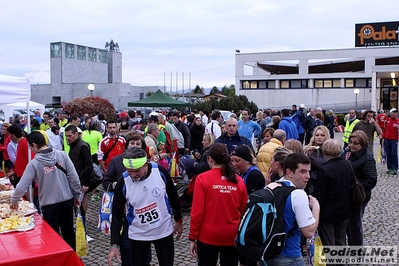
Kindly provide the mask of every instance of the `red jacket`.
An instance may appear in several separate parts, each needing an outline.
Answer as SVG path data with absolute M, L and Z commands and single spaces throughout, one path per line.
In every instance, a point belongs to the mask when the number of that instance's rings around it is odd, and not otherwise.
M 0 151 L 4 152 L 3 153 L 3 157 L 4 161 L 9 160 L 10 160 L 7 150 L 7 148 L 8 144 L 12 141 L 11 140 L 10 134 L 6 134 L 8 135 L 5 135 L 4 140 L 4 144 L 0 144 Z
M 385 124 L 385 123 L 388 117 L 387 116 L 385 113 L 380 113 L 382 114 L 378 114 L 376 118 L 377 121 L 379 126 L 383 131 Z
M 22 138 L 22 140 L 18 143 L 16 155 L 16 160 L 14 166 L 15 177 L 22 177 L 23 174 L 28 163 L 28 142 L 26 138 Z M 33 159 L 35 154 L 31 151 L 31 159 Z
M 385 126 L 383 132 L 383 136 L 382 134 L 383 139 L 392 140 L 398 140 L 398 132 L 399 122 L 399 118 L 395 118 L 389 117 L 386 121 Z
M 189 239 L 194 240 L 198 240 L 207 244 L 221 246 L 235 246 L 234 241 L 240 220 L 245 208 L 247 201 L 247 194 L 245 185 L 241 177 L 237 176 L 238 183 L 236 184 L 229 182 L 223 178 L 220 173 L 220 168 L 215 168 L 197 176 L 195 183 L 193 202 L 191 212 L 190 228 Z

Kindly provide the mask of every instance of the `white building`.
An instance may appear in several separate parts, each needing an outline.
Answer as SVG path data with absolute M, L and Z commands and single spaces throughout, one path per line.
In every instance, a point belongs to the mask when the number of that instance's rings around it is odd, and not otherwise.
M 379 47 L 378 46 L 347 49 L 319 50 L 280 52 L 256 53 L 241 54 L 237 50 L 236 59 L 236 95 L 247 95 L 249 100 L 255 102 L 259 108 L 290 108 L 292 104 L 304 104 L 308 107 L 320 107 L 336 111 L 347 112 L 350 108 L 379 110 L 380 109 L 388 110 L 398 106 L 399 46 Z

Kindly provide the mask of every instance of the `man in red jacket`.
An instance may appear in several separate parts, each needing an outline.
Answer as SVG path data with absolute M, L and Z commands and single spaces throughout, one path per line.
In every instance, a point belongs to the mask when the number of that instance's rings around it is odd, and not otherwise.
M 397 113 L 398 113 L 397 109 L 393 108 L 390 111 L 390 117 L 386 120 L 383 132 L 383 141 L 386 153 L 387 159 L 387 166 L 388 170 L 387 173 L 390 174 L 397 175 L 398 165 L 398 140 L 399 120 L 397 117 Z

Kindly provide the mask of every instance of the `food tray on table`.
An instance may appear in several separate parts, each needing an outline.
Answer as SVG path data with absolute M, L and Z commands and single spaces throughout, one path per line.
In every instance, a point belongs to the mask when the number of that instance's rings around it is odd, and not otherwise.
M 34 204 L 26 201 L 20 201 L 18 207 L 18 209 L 14 210 L 10 209 L 9 204 L 5 203 L 0 204 L 0 234 L 4 233 L 15 232 L 19 232 L 31 230 L 35 228 L 34 217 L 31 215 L 37 211 L 34 206 Z
M 23 217 L 19 217 L 16 215 L 14 215 L 8 218 L 0 219 L 0 234 L 15 232 L 22 232 L 31 230 L 35 228 L 34 216 Z

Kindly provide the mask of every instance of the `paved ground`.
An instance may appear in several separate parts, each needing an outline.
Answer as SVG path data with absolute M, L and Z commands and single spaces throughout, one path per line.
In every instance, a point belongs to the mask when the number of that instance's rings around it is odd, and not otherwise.
M 398 209 L 399 195 L 398 191 L 399 185 L 399 181 L 398 176 L 387 175 L 385 166 L 377 164 L 378 176 L 378 181 L 377 186 L 373 189 L 371 200 L 367 206 L 363 224 L 365 231 L 365 245 L 397 245 L 399 242 L 399 228 L 398 230 L 399 218 Z M 107 256 L 109 249 L 109 237 L 97 232 L 97 222 L 100 200 L 95 200 L 90 202 L 89 208 L 88 227 L 88 233 L 94 240 L 89 243 L 89 255 L 82 259 L 86 266 L 97 265 L 107 265 Z M 190 256 L 188 250 L 189 246 L 189 242 L 187 238 L 189 226 L 189 213 L 184 213 L 184 230 L 182 239 L 175 242 L 175 265 L 183 266 L 196 265 L 196 260 Z M 158 265 L 155 255 L 150 265 Z M 335 139 L 342 139 L 342 133 L 337 133 Z M 375 154 L 378 147 L 375 143 Z M 119 265 L 115 261 L 113 265 Z M 101 196 L 101 191 L 97 193 Z

